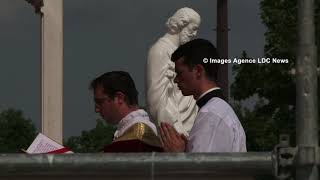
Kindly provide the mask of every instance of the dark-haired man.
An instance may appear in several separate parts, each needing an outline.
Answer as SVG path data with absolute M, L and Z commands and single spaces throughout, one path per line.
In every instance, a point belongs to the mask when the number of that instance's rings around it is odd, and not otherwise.
M 100 114 L 102 118 L 112 125 L 117 125 L 117 129 L 114 135 L 114 139 L 112 143 L 104 148 L 104 152 L 143 152 L 162 151 L 162 150 L 155 125 L 150 121 L 147 113 L 138 107 L 138 94 L 134 82 L 131 77 L 127 72 L 119 71 L 115 71 L 111 72 L 108 72 L 93 80 L 90 86 L 94 91 L 95 111 Z
M 171 59 L 175 64 L 175 68 L 176 74 L 175 81 L 182 92 L 182 94 L 186 96 L 191 95 L 196 99 L 199 110 L 194 124 L 190 132 L 188 139 L 182 135 L 177 133 L 169 124 L 162 123 L 160 129 L 162 144 L 165 151 L 172 152 L 246 152 L 246 144 L 245 133 L 240 122 L 230 105 L 224 100 L 221 89 L 217 86 L 216 82 L 218 69 L 218 64 L 207 62 L 210 58 L 214 59 L 218 59 L 217 49 L 208 41 L 203 39 L 195 39 L 179 47 L 172 55 Z

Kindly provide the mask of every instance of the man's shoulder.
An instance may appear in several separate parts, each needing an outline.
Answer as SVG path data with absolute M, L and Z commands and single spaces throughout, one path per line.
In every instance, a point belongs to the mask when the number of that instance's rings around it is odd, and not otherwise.
M 219 124 L 223 122 L 224 125 L 228 125 L 224 127 L 227 127 L 231 129 L 229 130 L 235 131 L 233 130 L 239 131 L 240 134 L 243 134 L 242 137 L 245 137 L 245 134 L 243 128 L 239 119 L 233 109 L 227 102 L 220 98 L 216 97 L 210 100 L 207 104 L 202 107 L 198 114 L 198 117 L 201 118 L 201 116 L 205 119 L 207 119 L 207 122 L 216 124 L 218 123 Z
M 133 140 L 139 140 L 144 142 L 147 144 L 161 147 L 159 137 L 156 135 L 151 127 L 145 123 L 141 122 L 136 122 L 125 131 L 121 136 L 116 139 L 115 140 L 114 142 L 124 141 Z
M 218 97 L 215 97 L 211 99 L 199 110 L 199 113 L 208 113 L 213 114 L 217 116 L 222 119 L 227 117 L 228 116 L 235 116 L 236 119 L 237 117 L 232 107 L 224 100 Z
M 220 111 L 226 109 L 232 109 L 232 107 L 224 100 L 218 97 L 214 97 L 210 99 L 200 110 L 202 112 L 206 112 L 214 110 L 215 111 Z

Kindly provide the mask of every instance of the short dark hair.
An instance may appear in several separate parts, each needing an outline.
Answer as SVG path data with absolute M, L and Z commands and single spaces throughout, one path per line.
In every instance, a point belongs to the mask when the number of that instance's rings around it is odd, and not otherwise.
M 116 92 L 121 92 L 126 95 L 125 96 L 125 100 L 128 105 L 138 105 L 138 92 L 136 89 L 134 82 L 129 73 L 122 71 L 111 71 L 113 72 L 108 72 L 98 77 L 92 81 L 89 88 L 95 90 L 98 86 L 102 86 L 104 91 L 104 94 L 108 95 L 110 98 L 114 99 Z
M 217 50 L 211 42 L 207 40 L 203 39 L 194 39 L 178 47 L 174 52 L 171 57 L 171 60 L 174 62 L 181 58 L 182 56 L 184 59 L 184 64 L 186 64 L 189 68 L 193 68 L 195 65 L 200 64 L 204 67 L 205 73 L 209 80 L 216 82 L 219 66 L 219 64 L 215 63 L 204 63 L 203 60 L 204 58 L 213 59 L 218 59 L 219 58 Z

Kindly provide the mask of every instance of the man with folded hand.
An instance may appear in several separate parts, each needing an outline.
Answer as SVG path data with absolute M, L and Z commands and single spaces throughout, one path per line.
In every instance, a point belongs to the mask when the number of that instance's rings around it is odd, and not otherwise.
M 101 115 L 101 117 L 109 123 L 117 126 L 113 141 L 110 145 L 105 146 L 104 152 L 145 152 L 162 151 L 159 139 L 157 135 L 157 130 L 155 125 L 151 122 L 147 113 L 143 109 L 139 109 L 138 102 L 138 94 L 134 82 L 131 77 L 127 72 L 119 71 L 115 71 L 111 72 L 108 72 L 93 80 L 90 86 L 94 91 L 95 111 Z
M 173 127 L 165 122 L 160 125 L 161 140 L 164 150 L 168 152 L 246 152 L 246 139 L 244 130 L 237 116 L 230 105 L 225 101 L 221 90 L 216 84 L 218 68 L 219 64 L 211 63 L 207 59 L 218 59 L 217 49 L 208 41 L 203 39 L 195 39 L 181 46 L 172 54 L 171 59 L 175 64 L 175 70 L 176 74 L 175 81 L 184 96 L 192 95 L 196 102 L 199 108 L 195 121 L 188 138 L 181 134 L 177 133 Z

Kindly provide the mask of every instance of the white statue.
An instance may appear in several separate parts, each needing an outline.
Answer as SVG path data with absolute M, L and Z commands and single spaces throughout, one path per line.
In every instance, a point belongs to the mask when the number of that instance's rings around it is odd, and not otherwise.
M 160 124 L 160 122 L 167 122 L 174 126 L 177 131 L 186 135 L 188 134 L 192 127 L 198 110 L 196 103 L 192 96 L 183 96 L 180 90 L 174 82 L 175 74 L 174 64 L 171 60 L 171 54 L 176 50 L 178 46 L 190 41 L 196 34 L 201 21 L 200 16 L 197 12 L 190 8 L 185 7 L 178 10 L 173 16 L 169 18 L 166 24 L 168 28 L 168 32 L 155 43 L 149 50 L 146 72 L 146 102 L 147 108 L 151 116 L 152 120 L 156 122 L 156 124 Z

